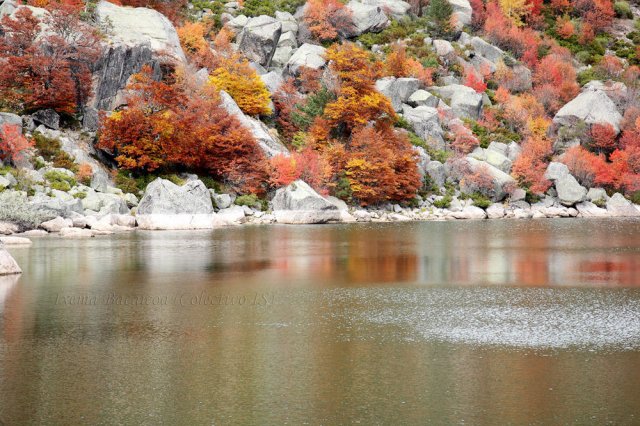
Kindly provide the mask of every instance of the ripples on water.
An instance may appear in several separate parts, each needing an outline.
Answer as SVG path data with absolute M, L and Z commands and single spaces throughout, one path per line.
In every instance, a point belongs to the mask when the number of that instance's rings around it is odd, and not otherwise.
M 378 290 L 374 289 L 334 290 L 323 295 L 333 315 L 343 317 L 346 322 L 353 324 L 357 331 L 343 335 L 344 338 L 381 338 L 375 335 L 376 326 L 397 326 L 400 332 L 398 338 L 410 341 L 439 341 L 477 345 L 493 345 L 519 348 L 548 349 L 570 348 L 592 350 L 636 350 L 640 348 L 640 299 L 637 291 L 606 291 L 587 289 L 505 289 L 482 288 L 478 289 L 436 289 L 408 291 L 404 289 Z M 383 332 L 388 336 L 386 327 Z

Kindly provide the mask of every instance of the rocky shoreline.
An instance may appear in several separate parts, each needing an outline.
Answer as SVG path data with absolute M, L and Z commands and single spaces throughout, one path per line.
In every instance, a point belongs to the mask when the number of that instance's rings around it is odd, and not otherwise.
M 557 196 L 548 195 L 532 205 L 523 199 L 513 199 L 489 205 L 486 209 L 474 205 L 474 201 L 456 191 L 446 209 L 434 206 L 445 196 L 433 195 L 420 201 L 420 207 L 407 207 L 391 204 L 376 208 L 355 208 L 334 197 L 323 197 L 301 180 L 277 191 L 265 212 L 259 204 L 251 206 L 234 204 L 238 199 L 228 194 L 218 194 L 206 188 L 200 180 L 194 179 L 181 186 L 160 178 L 150 184 L 141 200 L 129 211 L 121 195 L 95 192 L 98 204 L 88 198 L 63 201 L 52 198 L 49 204 L 29 204 L 36 210 L 59 213 L 53 218 L 42 222 L 27 229 L 22 225 L 5 221 L 0 223 L 0 239 L 5 245 L 30 244 L 25 238 L 55 235 L 66 238 L 85 238 L 141 230 L 211 230 L 229 226 L 281 224 L 376 223 L 425 221 L 504 219 L 583 218 L 640 217 L 640 208 L 619 194 L 609 197 L 602 191 L 589 191 L 584 200 L 571 206 L 565 206 Z M 87 206 L 102 207 L 96 211 L 86 208 Z M 81 214 L 74 206 L 84 206 Z

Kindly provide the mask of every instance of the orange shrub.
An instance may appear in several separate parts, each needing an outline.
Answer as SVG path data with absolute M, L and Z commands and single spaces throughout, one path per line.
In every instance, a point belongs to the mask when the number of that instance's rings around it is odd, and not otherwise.
M 523 186 L 529 187 L 532 192 L 537 193 L 543 193 L 551 186 L 551 182 L 544 178 L 545 173 L 551 156 L 553 152 L 551 141 L 545 138 L 534 137 L 530 137 L 522 144 L 522 153 L 513 164 L 512 173 L 518 182 Z
M 346 8 L 344 4 L 337 0 L 308 0 L 304 16 L 304 20 L 312 34 L 320 41 L 329 41 L 337 39 L 340 34 L 347 35 L 351 33 L 353 26 L 352 16 L 350 10 Z

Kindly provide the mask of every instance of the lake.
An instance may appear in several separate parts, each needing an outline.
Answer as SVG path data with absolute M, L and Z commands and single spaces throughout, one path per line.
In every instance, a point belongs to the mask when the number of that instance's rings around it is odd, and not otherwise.
M 25 273 L 20 277 L 0 277 L 0 424 L 394 424 L 640 424 L 640 221 L 560 219 L 295 226 L 236 227 L 208 232 L 140 232 L 82 240 L 40 238 L 30 248 L 9 248 Z

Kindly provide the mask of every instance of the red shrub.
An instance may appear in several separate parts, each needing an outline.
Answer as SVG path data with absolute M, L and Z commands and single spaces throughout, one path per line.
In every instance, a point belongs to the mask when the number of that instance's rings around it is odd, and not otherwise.
M 34 142 L 22 136 L 22 129 L 17 125 L 4 124 L 0 130 L 0 159 L 3 161 L 9 161 L 14 162 L 21 159 L 27 151 L 34 146 Z
M 599 153 L 610 154 L 616 147 L 616 138 L 617 134 L 616 131 L 612 125 L 607 123 L 603 124 L 597 123 L 592 126 L 590 132 L 591 140 L 589 144 L 591 149 Z
M 535 137 L 530 137 L 523 143 L 521 156 L 513 163 L 512 174 L 521 184 L 529 187 L 532 192 L 537 193 L 543 193 L 551 186 L 551 182 L 544 178 L 545 173 L 551 156 L 553 152 L 551 141 L 545 138 Z

